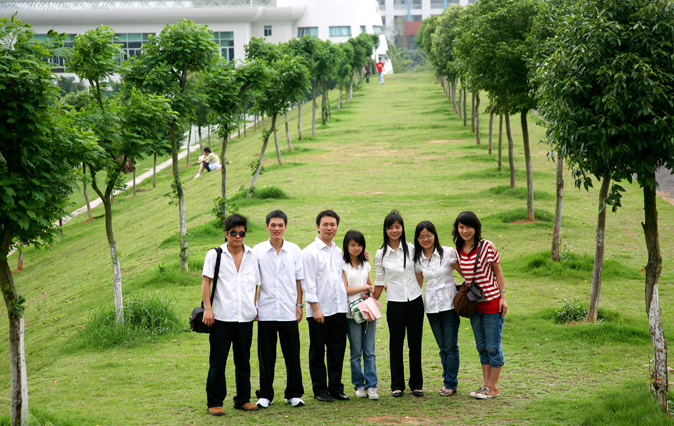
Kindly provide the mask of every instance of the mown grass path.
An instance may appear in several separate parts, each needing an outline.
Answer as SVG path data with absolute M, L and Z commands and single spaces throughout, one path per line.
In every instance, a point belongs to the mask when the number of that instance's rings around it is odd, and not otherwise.
M 287 239 L 304 247 L 314 239 L 316 212 L 333 207 L 342 217 L 337 243 L 349 228 L 363 231 L 371 254 L 382 244 L 382 219 L 393 207 L 402 211 L 409 241 L 419 220 L 431 220 L 437 225 L 442 245 L 451 245 L 451 224 L 460 210 L 474 210 L 483 221 L 483 235 L 499 248 L 508 291 L 509 311 L 502 336 L 506 361 L 501 380 L 501 398 L 477 402 L 466 395 L 483 382 L 468 320 L 462 321 L 459 335 L 461 358 L 459 395 L 446 399 L 436 394 L 442 383 L 438 350 L 429 326 L 425 324 L 423 360 L 426 396 L 394 399 L 389 393 L 388 332 L 385 318 L 379 322 L 376 347 L 381 401 L 355 400 L 322 404 L 312 400 L 308 364 L 308 332 L 305 320 L 300 323 L 306 406 L 296 410 L 282 404 L 285 371 L 279 351 L 275 387 L 278 401 L 269 409 L 256 413 L 241 413 L 230 408 L 235 389 L 232 360 L 227 371 L 229 390 L 225 419 L 206 416 L 205 387 L 209 349 L 207 336 L 178 332 L 143 343 L 102 350 L 78 348 L 78 337 L 91 311 L 102 304 L 112 305 L 112 275 L 102 219 L 86 224 L 81 216 L 67 224 L 65 239 L 46 251 L 26 250 L 25 269 L 15 275 L 21 293 L 27 295 L 26 334 L 31 409 L 56 424 L 117 425 L 288 424 L 362 424 L 365 420 L 380 424 L 527 424 L 666 424 L 647 395 L 648 365 L 652 351 L 644 309 L 642 265 L 646 262 L 642 232 L 641 194 L 636 186 L 629 186 L 620 211 L 607 217 L 605 273 L 600 305 L 612 320 L 596 325 L 557 325 L 551 320 L 563 299 L 589 299 L 597 193 L 576 190 L 567 172 L 563 227 L 567 263 L 552 266 L 547 261 L 554 208 L 554 164 L 546 159 L 541 127 L 531 126 L 536 213 L 543 221 L 532 223 L 514 223 L 526 208 L 523 152 L 519 128 L 514 128 L 518 189 L 511 192 L 505 155 L 503 172 L 496 171 L 496 155 L 487 155 L 487 115 L 482 118 L 482 145 L 477 147 L 469 127 L 465 129 L 429 73 L 387 76 L 385 85 L 366 85 L 340 112 L 336 111 L 337 94 L 333 92 L 333 117 L 327 126 L 318 126 L 316 138 L 296 141 L 294 113 L 291 122 L 295 152 L 283 151 L 284 166 L 277 166 L 273 146 L 268 150 L 258 187 L 277 186 L 289 195 L 289 199 L 241 201 L 237 207 L 252 223 L 245 241 L 250 246 L 265 239 L 264 217 L 271 209 L 282 208 L 290 217 Z M 222 232 L 211 227 L 213 199 L 220 194 L 219 176 L 210 173 L 192 182 L 196 167 L 183 168 L 190 239 L 190 274 L 178 273 L 178 212 L 165 197 L 172 179 L 166 170 L 158 178 L 155 191 L 145 181 L 137 198 L 127 193 L 118 195 L 113 206 L 116 235 L 121 257 L 125 295 L 159 293 L 173 298 L 177 310 L 186 318 L 199 301 L 201 267 L 206 249 L 222 243 Z M 673 334 L 674 206 L 660 202 L 661 245 L 664 264 L 660 293 L 665 332 Z M 251 181 L 250 163 L 259 151 L 259 133 L 230 142 L 227 159 L 230 194 Z M 9 366 L 0 363 L 0 410 L 9 412 Z M 256 341 L 252 342 L 252 389 L 257 389 Z M 343 378 L 349 395 L 353 396 L 347 350 Z M 309 127 L 310 107 L 304 106 L 304 135 Z M 7 359 L 7 347 L 0 347 L 0 358 Z M 7 333 L 6 324 L 1 323 L 0 332 Z M 285 146 L 282 130 L 278 141 Z

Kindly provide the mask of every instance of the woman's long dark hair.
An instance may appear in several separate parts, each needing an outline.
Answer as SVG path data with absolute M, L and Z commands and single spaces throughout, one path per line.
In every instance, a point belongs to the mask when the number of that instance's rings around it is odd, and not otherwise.
M 452 233 L 454 242 L 459 256 L 465 244 L 464 239 L 460 235 L 458 229 L 459 223 L 474 228 L 475 232 L 474 239 L 474 247 L 476 247 L 482 239 L 481 236 L 481 222 L 473 211 L 464 211 L 458 215 L 454 223 Z
M 353 240 L 357 243 L 362 246 L 363 250 L 361 252 L 358 256 L 358 261 L 361 266 L 366 262 L 365 257 L 365 249 L 366 247 L 364 235 L 360 232 L 356 230 L 350 230 L 345 233 L 343 244 L 343 258 L 344 262 L 352 266 L 350 253 L 348 251 L 348 246 L 351 240 Z
M 406 240 L 405 233 L 404 223 L 403 219 L 398 210 L 394 209 L 385 218 L 383 228 L 383 242 L 382 247 L 384 256 L 389 246 L 389 238 L 386 231 L 396 222 L 400 224 L 402 228 L 402 234 L 401 232 L 400 242 L 402 245 L 404 256 L 404 269 L 406 266 L 406 261 L 409 255 L 409 251 Z
M 413 258 L 414 263 L 418 263 L 420 261 L 423 251 L 423 247 L 420 245 L 419 240 L 420 233 L 425 229 L 429 232 L 433 234 L 434 238 L 434 249 L 438 251 L 441 260 L 443 256 L 443 249 L 439 242 L 438 234 L 435 227 L 433 223 L 429 221 L 422 221 L 417 225 L 415 230 L 414 245 L 415 250 Z

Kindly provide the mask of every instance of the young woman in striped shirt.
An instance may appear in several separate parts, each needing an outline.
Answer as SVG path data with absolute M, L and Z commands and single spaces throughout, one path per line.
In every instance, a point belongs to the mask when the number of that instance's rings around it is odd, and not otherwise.
M 483 372 L 483 385 L 474 392 L 470 392 L 470 396 L 479 399 L 486 399 L 499 396 L 498 381 L 504 361 L 501 343 L 501 338 L 504 320 L 507 309 L 505 285 L 498 252 L 492 242 L 481 238 L 481 223 L 473 211 L 466 211 L 459 214 L 455 220 L 452 233 L 458 254 L 459 267 L 465 279 L 469 284 L 474 278 L 476 283 L 484 292 L 485 298 L 477 303 L 475 315 L 470 319 Z M 474 273 L 476 261 L 478 267 Z

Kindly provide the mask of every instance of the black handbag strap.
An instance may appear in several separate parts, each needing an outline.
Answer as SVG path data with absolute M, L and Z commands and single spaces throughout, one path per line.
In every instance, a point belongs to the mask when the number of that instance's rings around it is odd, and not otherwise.
M 210 300 L 212 306 L 215 293 L 216 289 L 217 281 L 219 273 L 221 258 L 223 251 L 221 247 L 212 248 L 216 251 L 216 261 L 214 271 L 214 277 L 212 281 L 212 288 Z M 204 305 L 202 300 L 202 302 L 202 308 Z
M 471 281 L 471 285 L 475 283 L 475 278 L 477 267 L 479 260 L 482 248 L 484 244 L 484 240 L 481 240 L 478 245 L 478 249 L 474 265 L 473 277 Z

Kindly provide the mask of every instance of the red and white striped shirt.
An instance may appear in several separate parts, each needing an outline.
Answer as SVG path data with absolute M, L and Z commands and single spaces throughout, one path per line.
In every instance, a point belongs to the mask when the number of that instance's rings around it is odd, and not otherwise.
M 500 297 L 500 290 L 491 263 L 500 263 L 499 253 L 488 240 L 483 240 L 483 245 L 475 274 L 474 273 L 475 260 L 477 255 L 477 247 L 468 254 L 461 250 L 458 261 L 465 280 L 469 284 L 475 275 L 475 282 L 485 292 L 485 298 L 483 302 L 479 302 L 477 308 L 478 312 L 484 312 L 481 308 L 485 308 L 488 306 L 479 306 L 483 304 L 490 305 L 495 303 L 489 301 L 495 301 L 497 311 L 498 313 L 498 300 Z

